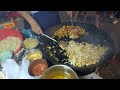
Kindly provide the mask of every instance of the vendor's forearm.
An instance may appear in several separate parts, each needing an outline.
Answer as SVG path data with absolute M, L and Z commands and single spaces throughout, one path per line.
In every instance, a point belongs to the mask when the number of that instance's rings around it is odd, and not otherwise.
M 37 23 L 30 14 L 30 12 L 28 11 L 18 11 L 18 13 L 19 13 L 27 20 L 30 25 L 34 24 L 32 23 Z

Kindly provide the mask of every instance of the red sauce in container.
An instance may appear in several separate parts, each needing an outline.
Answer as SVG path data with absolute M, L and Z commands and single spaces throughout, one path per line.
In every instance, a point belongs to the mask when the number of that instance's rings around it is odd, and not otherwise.
M 32 76 L 38 76 L 42 74 L 47 68 L 48 66 L 47 62 L 43 59 L 36 59 L 38 60 L 34 60 L 33 63 L 32 61 L 28 69 L 29 74 Z

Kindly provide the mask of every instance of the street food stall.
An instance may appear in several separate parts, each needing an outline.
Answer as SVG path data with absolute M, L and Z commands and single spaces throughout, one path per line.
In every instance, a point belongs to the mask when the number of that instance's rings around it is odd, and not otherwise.
M 46 35 L 33 36 L 32 33 L 19 31 L 19 30 L 11 28 L 4 28 L 0 30 L 0 78 L 7 79 L 103 79 L 97 73 L 97 68 L 102 67 L 109 64 L 113 57 L 115 53 L 115 48 L 113 40 L 108 33 L 103 30 L 99 29 L 93 25 L 85 23 L 75 22 L 73 27 L 70 22 L 66 22 L 59 25 L 54 26 L 50 28 L 44 34 Z M 14 23 L 6 26 L 5 27 L 11 26 L 14 27 Z M 24 36 L 29 33 L 29 37 Z
M 44 36 L 40 36 L 37 38 L 25 38 L 23 41 L 23 37 L 20 31 L 13 30 L 11 29 L 1 30 L 0 33 L 0 48 L 0 54 L 4 53 L 3 55 L 4 60 L 2 59 L 1 58 L 1 62 L 3 62 L 2 66 L 5 68 L 6 67 L 6 70 L 2 70 L 5 72 L 5 71 L 9 72 L 11 71 L 7 71 L 7 67 L 5 64 L 7 65 L 6 58 L 8 62 L 8 60 L 13 58 L 12 62 L 14 61 L 18 64 L 18 68 L 21 68 L 23 61 L 25 65 L 25 60 L 29 63 L 27 68 L 27 72 L 26 73 L 31 76 L 27 79 L 36 77 L 40 79 L 40 78 L 51 79 L 53 78 L 60 79 L 68 78 L 73 79 L 78 79 L 79 76 L 84 76 L 92 73 L 95 72 L 96 68 L 108 63 L 112 58 L 114 54 L 115 50 L 114 48 L 114 44 L 111 37 L 105 32 L 102 30 L 97 29 L 95 26 L 83 23 L 75 23 L 75 26 L 71 26 L 70 23 L 63 23 L 65 24 L 55 26 L 50 28 L 45 34 L 52 38 L 54 38 L 57 42 L 54 41 Z M 12 57 L 9 56 L 11 53 L 7 52 L 5 54 L 5 51 L 12 51 Z M 54 70 L 49 71 L 50 67 L 51 68 L 54 67 Z M 76 28 L 76 31 L 71 31 Z M 60 67 L 56 67 L 55 69 L 55 65 Z M 8 79 L 11 76 L 7 76 Z M 4 57 L 4 56 L 8 56 L 8 57 Z M 11 73 L 7 73 L 7 75 L 9 74 Z M 62 48 L 60 46 L 61 44 Z M 48 76 L 45 75 L 48 74 Z M 48 63 L 50 62 L 51 64 Z

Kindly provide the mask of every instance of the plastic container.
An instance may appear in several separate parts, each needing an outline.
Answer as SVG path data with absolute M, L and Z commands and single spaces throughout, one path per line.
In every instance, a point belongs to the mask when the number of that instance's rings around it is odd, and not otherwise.
M 28 69 L 29 75 L 34 76 L 40 76 L 44 71 L 45 73 L 46 68 L 47 70 L 48 65 L 46 61 L 47 60 L 41 59 L 37 59 L 32 62 L 30 64 Z

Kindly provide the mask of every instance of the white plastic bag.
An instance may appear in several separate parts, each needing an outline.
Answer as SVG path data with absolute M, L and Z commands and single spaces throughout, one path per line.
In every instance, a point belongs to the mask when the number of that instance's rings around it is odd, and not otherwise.
M 40 79 L 40 76 L 35 77 L 30 75 L 29 76 L 28 69 L 30 63 L 27 59 L 26 61 L 26 58 L 23 58 L 21 64 L 22 65 L 18 65 L 14 59 L 8 59 L 4 61 L 6 62 L 1 63 L 2 68 L 3 67 L 2 71 L 5 72 L 7 78 L 10 79 Z
M 16 62 L 14 59 L 6 59 L 5 61 L 1 63 L 1 66 L 4 68 L 2 70 L 5 74 L 8 79 L 17 79 L 17 75 L 19 71 L 20 67 Z
M 27 59 L 26 61 L 26 58 L 23 58 L 20 68 L 18 75 L 18 79 L 34 79 L 34 77 L 30 76 L 28 72 L 28 68 L 30 63 Z

